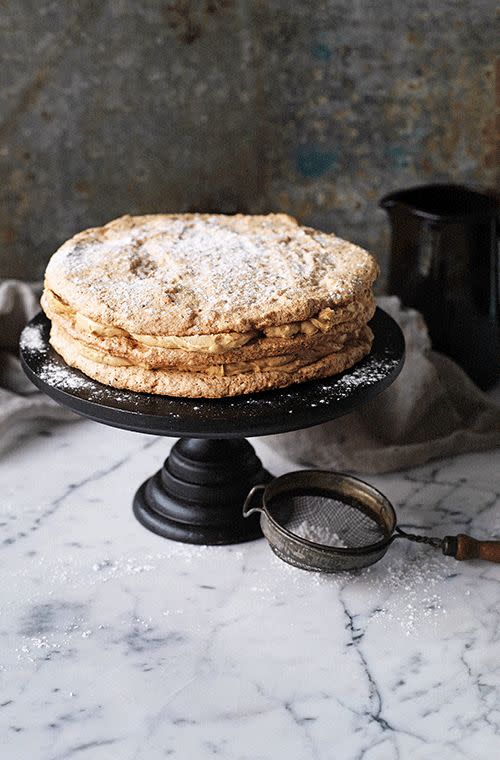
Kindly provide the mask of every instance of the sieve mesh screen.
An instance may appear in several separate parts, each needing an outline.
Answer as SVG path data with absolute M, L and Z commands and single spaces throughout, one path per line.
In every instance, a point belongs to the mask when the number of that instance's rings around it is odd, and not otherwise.
M 346 496 L 315 491 L 311 489 L 306 492 L 292 491 L 281 494 L 272 499 L 269 511 L 275 521 L 290 532 L 301 538 L 323 545 L 340 548 L 354 548 L 368 546 L 386 538 L 388 530 L 378 521 L 376 513 L 370 513 L 368 508 L 359 502 Z

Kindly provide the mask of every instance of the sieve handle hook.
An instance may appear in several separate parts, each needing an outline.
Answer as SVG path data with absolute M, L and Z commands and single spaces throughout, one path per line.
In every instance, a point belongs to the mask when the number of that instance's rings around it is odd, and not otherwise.
M 243 517 L 247 517 L 256 512 L 264 512 L 261 501 L 257 506 L 252 506 L 253 500 L 256 494 L 265 490 L 267 484 L 257 484 L 251 488 L 245 500 L 243 507 Z
M 435 537 L 428 536 L 424 536 L 417 534 L 410 533 L 404 530 L 398 526 L 396 526 L 396 535 L 393 536 L 393 538 L 401 537 L 413 542 L 427 544 L 435 548 L 443 548 L 443 539 Z

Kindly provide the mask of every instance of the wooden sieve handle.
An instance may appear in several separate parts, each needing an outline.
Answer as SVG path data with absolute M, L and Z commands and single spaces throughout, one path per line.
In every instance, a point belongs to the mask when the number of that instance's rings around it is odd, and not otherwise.
M 500 563 L 500 541 L 481 541 L 465 534 L 460 534 L 456 536 L 446 536 L 443 541 L 443 552 L 445 555 L 452 556 L 459 560 L 479 559 L 491 562 Z

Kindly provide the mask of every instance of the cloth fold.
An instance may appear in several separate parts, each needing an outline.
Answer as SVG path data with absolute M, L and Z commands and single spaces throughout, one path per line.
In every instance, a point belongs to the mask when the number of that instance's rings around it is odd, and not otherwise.
M 398 379 L 378 397 L 349 415 L 322 425 L 296 432 L 262 438 L 263 442 L 298 464 L 322 468 L 371 473 L 401 469 L 421 464 L 435 458 L 500 446 L 500 406 L 480 390 L 452 360 L 432 350 L 424 320 L 417 311 L 402 308 L 397 297 L 378 298 L 379 306 L 389 313 L 400 325 L 405 335 L 407 353 L 404 367 Z M 0 451 L 5 450 L 15 438 L 46 420 L 61 421 L 77 420 L 77 416 L 39 392 L 24 375 L 17 357 L 17 345 L 22 328 L 39 309 L 40 284 L 8 280 L 0 283 Z
M 34 431 L 47 420 L 58 421 L 67 421 L 77 419 L 76 415 L 65 409 L 37 390 L 24 374 L 17 356 L 19 338 L 24 325 L 40 310 L 39 299 L 41 285 L 37 283 L 29 283 L 10 280 L 0 281 L 0 453 L 7 450 L 19 436 L 30 431 Z

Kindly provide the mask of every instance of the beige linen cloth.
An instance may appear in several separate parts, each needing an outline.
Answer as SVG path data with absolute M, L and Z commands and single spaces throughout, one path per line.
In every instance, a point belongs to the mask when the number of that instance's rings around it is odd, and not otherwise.
M 23 373 L 17 356 L 19 336 L 24 326 L 40 309 L 38 298 L 41 290 L 40 285 L 10 280 L 0 281 L 0 453 L 5 451 L 24 433 L 35 430 L 47 420 L 63 421 L 78 418 L 72 413 L 60 406 L 38 391 Z
M 405 334 L 407 353 L 405 365 L 400 376 L 390 388 L 355 412 L 337 420 L 301 431 L 262 438 L 263 442 L 295 462 L 312 467 L 373 473 L 401 469 L 420 464 L 434 458 L 500 446 L 500 406 L 479 390 L 453 361 L 431 350 L 426 328 L 421 316 L 416 311 L 402 309 L 396 297 L 379 298 L 379 305 L 398 321 Z M 0 451 L 5 450 L 16 437 L 46 420 L 74 420 L 78 418 L 42 394 L 25 378 L 16 355 L 19 336 L 23 326 L 39 309 L 38 298 L 41 286 L 11 280 L 0 282 Z

